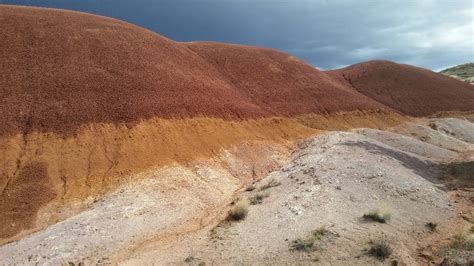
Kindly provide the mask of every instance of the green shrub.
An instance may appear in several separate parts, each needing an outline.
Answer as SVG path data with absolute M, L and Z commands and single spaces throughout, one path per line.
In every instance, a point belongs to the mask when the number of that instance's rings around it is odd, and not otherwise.
M 383 240 L 379 240 L 381 241 L 371 242 L 371 246 L 368 251 L 367 253 L 370 255 L 378 258 L 384 260 L 389 257 L 392 253 L 392 249 L 389 244 L 385 241 Z
M 469 235 L 465 233 L 460 233 L 456 235 L 455 235 L 450 245 L 451 250 L 452 249 L 459 250 L 464 250 L 473 251 L 474 249 L 474 239 L 473 235 Z

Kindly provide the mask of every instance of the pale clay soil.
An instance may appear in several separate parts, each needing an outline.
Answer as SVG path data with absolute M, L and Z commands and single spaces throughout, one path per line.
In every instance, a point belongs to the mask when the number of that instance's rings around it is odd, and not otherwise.
M 467 119 L 451 118 L 434 118 L 410 122 L 386 131 L 371 129 L 356 129 L 349 132 L 328 132 L 303 140 L 288 155 L 288 147 L 272 144 L 260 144 L 256 150 L 262 159 L 255 161 L 249 161 L 239 157 L 242 149 L 254 149 L 251 143 L 221 153 L 218 158 L 186 165 L 176 165 L 144 173 L 134 181 L 101 198 L 90 203 L 90 207 L 77 215 L 0 248 L 1 265 L 24 264 L 54 265 L 65 263 L 143 265 L 183 264 L 230 265 L 318 264 L 325 265 L 384 265 L 396 261 L 400 265 L 422 265 L 442 262 L 442 247 L 453 234 L 470 226 L 473 218 L 472 190 L 474 182 L 474 124 Z M 250 206 L 247 218 L 237 222 L 223 222 L 232 201 L 238 197 L 251 197 L 258 193 L 266 193 L 263 203 Z M 317 244 L 316 250 L 309 252 L 294 251 L 289 248 L 293 240 L 307 237 L 310 232 L 322 227 L 330 231 Z M 368 256 L 366 251 L 370 240 L 386 240 L 393 249 L 392 255 L 384 261 Z M 388 223 L 367 222 L 361 215 L 375 209 L 387 210 L 392 215 Z M 474 262 L 474 255 L 471 251 L 462 253 L 456 260 L 461 263 Z M 255 191 L 244 191 L 253 178 L 264 175 L 263 179 L 255 181 Z M 273 180 L 281 184 L 259 192 L 259 188 Z M 432 233 L 424 226 L 428 222 L 438 223 L 437 231 Z M 461 188 L 448 193 L 448 188 Z

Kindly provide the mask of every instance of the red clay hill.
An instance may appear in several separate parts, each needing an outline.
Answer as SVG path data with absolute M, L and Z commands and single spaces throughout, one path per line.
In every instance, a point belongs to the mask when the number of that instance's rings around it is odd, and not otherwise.
M 327 72 L 330 74 L 337 77 L 361 93 L 387 106 L 411 116 L 423 116 L 432 114 L 435 112 L 451 110 L 462 111 L 469 111 L 474 109 L 474 93 L 473 86 L 467 83 L 450 78 L 428 70 L 408 65 L 394 63 L 387 61 L 371 61 L 354 65 L 341 69 Z
M 202 116 L 233 119 L 332 113 L 340 111 L 392 109 L 411 115 L 425 115 L 441 111 L 474 109 L 474 91 L 466 84 L 423 69 L 383 62 L 374 62 L 358 65 L 329 74 L 320 71 L 286 54 L 269 49 L 214 43 L 179 43 L 138 27 L 113 19 L 76 12 L 48 9 L 6 6 L 0 7 L 0 68 L 2 75 L 0 82 L 0 134 L 26 133 L 35 131 L 71 134 L 81 125 L 92 122 L 126 123 L 154 117 L 169 118 L 182 118 Z M 343 75 L 349 82 L 340 79 L 338 74 Z

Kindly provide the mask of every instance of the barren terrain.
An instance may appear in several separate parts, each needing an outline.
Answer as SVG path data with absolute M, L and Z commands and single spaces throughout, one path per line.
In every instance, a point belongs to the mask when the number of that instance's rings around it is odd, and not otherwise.
M 362 265 L 383 263 L 365 254 L 370 241 L 385 239 L 394 250 L 389 259 L 410 265 L 431 262 L 440 262 L 446 257 L 441 247 L 429 251 L 430 258 L 421 256 L 427 247 L 423 239 L 435 236 L 446 241 L 455 233 L 468 230 L 472 225 L 462 217 L 473 218 L 472 197 L 474 137 L 474 124 L 465 118 L 437 118 L 407 123 L 385 131 L 370 129 L 358 129 L 347 132 L 329 132 L 316 135 L 298 143 L 290 156 L 284 146 L 263 145 L 260 151 L 260 161 L 244 162 L 235 157 L 239 149 L 222 153 L 212 161 L 185 166 L 176 166 L 149 172 L 138 182 L 130 182 L 93 203 L 83 212 L 55 225 L 0 248 L 0 255 L 9 264 L 45 262 L 55 264 L 66 262 L 142 264 L 161 263 L 182 264 L 187 257 L 191 263 L 234 264 L 314 263 L 344 265 Z M 237 197 L 250 198 L 259 193 L 266 193 L 262 203 L 250 206 L 247 218 L 237 222 L 223 222 L 232 200 Z M 299 238 L 303 238 L 318 228 L 326 228 L 329 232 L 312 252 L 291 251 L 291 242 Z M 253 175 L 237 175 L 254 171 L 255 162 L 262 169 L 277 169 L 255 183 L 255 191 L 245 191 Z M 361 217 L 376 208 L 391 213 L 391 220 L 386 223 L 366 221 Z M 454 188 L 463 192 L 468 204 L 466 209 L 459 209 L 450 193 Z M 461 257 L 449 258 L 471 262 L 474 254 L 470 251 Z M 431 232 L 425 225 L 430 222 L 437 224 L 437 232 Z M 263 190 L 259 189 L 270 181 L 278 185 Z M 456 147 L 447 150 L 446 145 Z M 437 124 L 437 131 L 431 128 Z
M 177 42 L 144 29 L 115 19 L 64 10 L 0 5 L 0 215 L 0 265 L 115 264 L 309 264 L 354 265 L 397 263 L 409 265 L 435 263 L 472 263 L 474 131 L 474 91 L 472 85 L 422 68 L 380 60 L 365 62 L 337 70 L 321 71 L 293 56 L 272 49 L 211 42 Z

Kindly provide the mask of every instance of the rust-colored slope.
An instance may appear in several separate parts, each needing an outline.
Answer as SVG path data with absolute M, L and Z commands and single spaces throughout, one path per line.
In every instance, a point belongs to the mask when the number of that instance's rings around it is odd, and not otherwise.
M 0 133 L 29 132 L 37 130 L 70 133 L 76 131 L 79 125 L 94 122 L 134 122 L 138 120 L 158 116 L 167 118 L 205 115 L 223 117 L 235 117 L 242 115 L 253 117 L 264 114 L 259 107 L 251 105 L 230 86 L 220 79 L 218 73 L 209 68 L 204 60 L 191 51 L 178 45 L 174 42 L 151 32 L 117 20 L 74 12 L 46 9 L 4 6 L 0 6 L 0 37 L 0 68 L 2 75 L 0 82 Z
M 410 115 L 426 115 L 440 111 L 473 110 L 473 92 L 468 85 L 429 71 L 409 66 L 385 62 L 372 62 L 356 65 L 340 70 L 324 73 L 288 55 L 269 49 L 214 43 L 178 43 L 141 28 L 113 19 L 75 12 L 47 9 L 7 6 L 1 5 L 0 14 L 0 70 L 2 74 L 0 81 L 0 135 L 39 131 L 66 134 L 75 133 L 81 125 L 91 123 L 136 123 L 142 119 L 209 117 L 228 119 L 238 119 L 332 113 L 342 111 L 371 110 L 392 108 Z
M 341 89 L 341 85 L 330 80 L 325 74 L 285 54 L 268 49 L 218 44 L 181 44 L 135 26 L 117 20 L 75 12 L 47 9 L 5 6 L 0 6 L 0 37 L 0 68 L 2 75 L 0 82 L 0 133 L 31 132 L 35 130 L 68 134 L 76 131 L 81 124 L 104 122 L 112 123 L 131 122 L 155 117 L 166 118 L 187 118 L 201 116 L 234 119 L 292 115 L 341 111 L 379 109 L 384 107 L 358 93 Z
M 415 116 L 422 116 L 434 114 L 443 111 L 470 111 L 474 110 L 474 86 L 428 70 L 408 65 L 398 64 L 387 61 L 371 61 L 354 65 L 341 69 L 327 72 L 328 74 L 353 87 L 359 92 L 383 104 L 408 115 Z
M 180 44 L 189 48 L 198 54 L 217 70 L 221 73 L 224 79 L 233 86 L 252 103 L 258 106 L 267 113 L 282 116 L 292 116 L 306 114 L 323 114 L 346 111 L 382 109 L 386 107 L 336 81 L 324 73 L 292 56 L 270 49 L 218 43 L 193 42 Z

